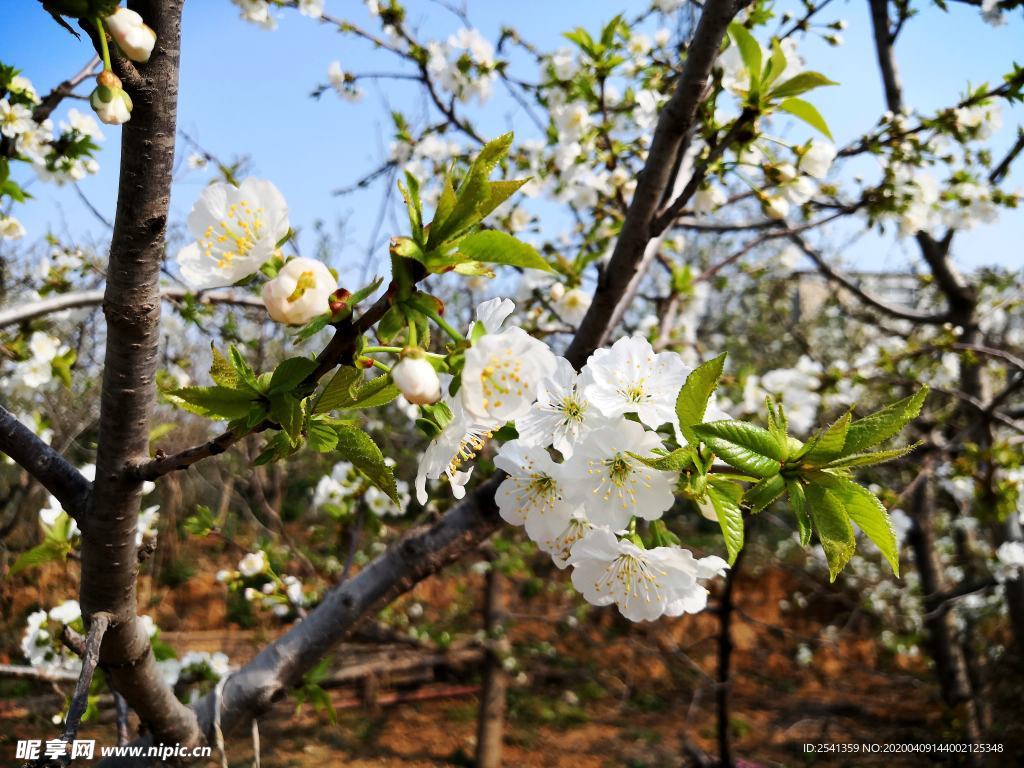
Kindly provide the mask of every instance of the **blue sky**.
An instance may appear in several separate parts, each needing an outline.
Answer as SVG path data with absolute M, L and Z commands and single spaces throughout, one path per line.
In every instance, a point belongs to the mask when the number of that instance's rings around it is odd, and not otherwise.
M 272 33 L 241 21 L 229 0 L 189 0 L 185 7 L 179 125 L 210 151 L 225 158 L 249 155 L 252 174 L 274 181 L 289 201 L 293 226 L 303 231 L 301 246 L 308 251 L 312 244 L 312 222 L 322 220 L 333 230 L 336 219 L 345 219 L 346 246 L 336 267 L 362 261 L 383 190 L 380 186 L 341 198 L 331 194 L 380 164 L 390 137 L 387 107 L 397 106 L 414 115 L 421 111 L 421 98 L 408 83 L 389 81 L 368 85 L 365 101 L 352 105 L 328 93 L 319 101 L 308 97 L 311 90 L 326 80 L 326 68 L 333 59 L 354 72 L 398 70 L 393 59 L 292 11 L 279 13 L 280 27 Z M 906 27 L 896 48 L 909 104 L 925 110 L 951 103 L 968 85 L 996 79 L 1021 52 L 1024 22 L 1019 12 L 1003 27 L 993 28 L 982 21 L 976 8 L 953 3 L 947 14 L 930 5 Z M 819 92 L 813 97 L 841 144 L 870 127 L 882 109 L 882 96 L 871 44 L 866 1 L 830 6 L 822 20 L 847 19 L 846 44 L 836 49 L 810 37 L 800 48 L 810 65 L 842 84 Z M 91 55 L 87 46 L 53 24 L 36 2 L 18 2 L 5 9 L 5 22 L 0 29 L 0 59 L 22 68 L 42 93 L 78 69 Z M 496 39 L 502 24 L 511 24 L 544 50 L 560 46 L 560 32 L 581 24 L 592 29 L 631 5 L 623 0 L 520 0 L 515 4 L 467 0 L 471 19 L 489 39 Z M 29 189 L 36 198 L 15 212 L 35 238 L 50 230 L 102 239 L 105 233 L 72 190 L 36 182 Z M 963 266 L 998 263 L 1019 266 L 1024 262 L 1020 246 L 1024 238 L 1024 210 L 1004 212 L 998 223 L 963 235 L 956 243 L 956 257 Z M 99 174 L 82 182 L 81 189 L 101 212 L 112 217 L 117 180 L 119 128 L 106 126 Z M 870 236 L 851 246 L 845 256 L 861 268 L 897 267 L 907 262 L 903 244 Z M 463 24 L 437 2 L 411 0 L 409 18 L 426 36 L 445 37 Z M 484 133 L 501 133 L 512 121 L 523 128 L 518 137 L 530 137 L 529 122 L 515 114 L 515 104 L 501 93 L 478 118 Z M 182 222 L 208 175 L 181 170 L 172 194 L 172 218 Z M 325 0 L 329 13 L 371 23 L 360 0 Z M 1017 124 L 1024 123 L 1024 108 L 1004 112 L 1004 126 L 994 143 L 997 150 L 1011 144 Z M 1018 167 L 1010 181 L 1024 188 L 1024 172 Z M 80 101 L 58 110 L 58 121 L 70 106 L 85 107 Z M 797 4 L 780 3 L 780 10 Z

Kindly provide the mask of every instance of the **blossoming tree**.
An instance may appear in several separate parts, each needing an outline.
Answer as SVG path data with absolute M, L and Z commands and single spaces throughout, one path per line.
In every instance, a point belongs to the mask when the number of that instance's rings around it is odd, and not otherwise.
M 64 740 L 75 736 L 96 668 L 157 743 L 199 745 L 248 725 L 307 675 L 363 619 L 486 540 L 504 522 L 517 527 L 568 576 L 582 599 L 636 622 L 700 612 L 741 555 L 754 516 L 778 508 L 802 547 L 820 547 L 830 581 L 847 568 L 863 578 L 855 553 L 859 530 L 899 576 L 903 533 L 911 539 L 926 627 L 949 707 L 971 705 L 970 633 L 951 626 L 944 600 L 995 586 L 1021 643 L 1024 621 L 1019 521 L 1020 330 L 1008 319 L 1021 304 L 1013 280 L 999 275 L 961 276 L 950 259 L 954 234 L 1019 203 L 1003 186 L 1024 138 L 998 159 L 984 148 L 1002 104 L 1021 99 L 1024 76 L 1019 68 L 932 114 L 912 112 L 904 105 L 892 45 L 911 15 L 908 4 L 869 0 L 889 111 L 858 140 L 838 149 L 813 98 L 833 81 L 806 66 L 796 50 L 801 36 L 817 33 L 839 46 L 842 21 L 813 24 L 828 3 L 806 3 L 804 16 L 775 18 L 769 4 L 708 0 L 700 7 L 660 0 L 637 15 L 567 32 L 568 47 L 545 54 L 508 29 L 496 47 L 467 24 L 445 41 L 420 40 L 398 2 L 367 2 L 373 28 L 325 14 L 324 2 L 235 0 L 244 18 L 269 28 L 290 8 L 393 56 L 428 96 L 431 114 L 418 125 L 397 111 L 390 154 L 364 184 L 381 179 L 399 188 L 407 223 L 391 235 L 379 278 L 345 285 L 322 258 L 298 255 L 287 201 L 271 180 L 238 176 L 227 163 L 193 203 L 182 248 L 167 249 L 168 204 L 175 151 L 181 1 L 45 0 L 55 21 L 90 38 L 99 58 L 43 99 L 12 65 L 0 67 L 0 197 L 26 203 L 9 169 L 19 163 L 60 184 L 93 172 L 102 134 L 93 117 L 74 109 L 55 132 L 50 116 L 62 100 L 95 74 L 89 105 L 101 122 L 122 127 L 120 185 L 107 260 L 101 270 L 66 249 L 42 271 L 45 291 L 0 310 L 13 363 L 0 416 L 0 449 L 53 495 L 39 516 L 45 539 L 12 564 L 16 573 L 76 554 L 82 568 L 79 598 L 31 615 L 22 648 L 29 663 L 76 672 L 76 694 L 62 720 Z M 291 626 L 240 669 L 223 656 L 165 656 L 157 628 L 137 607 L 138 564 L 157 549 L 157 508 L 145 498 L 177 475 L 254 440 L 261 444 L 246 473 L 323 454 L 336 466 L 316 486 L 315 506 L 342 508 L 356 497 L 381 516 L 428 510 L 374 559 L 317 595 L 257 549 L 217 577 Z M 749 299 L 772 273 L 748 265 L 748 257 L 768 253 L 776 270 L 794 257 L 809 260 L 850 323 L 816 326 L 808 351 L 858 333 L 860 356 L 752 368 L 756 340 L 788 356 L 778 333 L 751 320 L 778 307 L 728 313 L 727 301 Z M 878 298 L 825 252 L 827 224 L 898 230 L 917 244 L 927 276 L 911 307 Z M 998 580 L 971 573 L 950 588 L 937 558 L 934 487 L 948 488 L 959 504 L 984 506 L 985 540 L 1000 564 Z M 101 378 L 95 464 L 77 469 L 52 442 L 60 417 L 40 414 L 35 395 L 92 367 Z M 519 101 L 541 138 L 483 137 L 474 122 L 499 82 Z M 48 332 L 52 312 L 103 304 L 102 353 L 82 362 L 78 347 Z M 167 449 L 154 419 L 158 409 L 179 408 L 223 427 L 191 446 Z M 373 424 L 398 408 L 420 433 L 415 472 L 394 463 Z M 525 200 L 540 196 L 568 210 L 575 222 L 565 237 L 543 240 L 523 233 L 536 217 Z M 678 521 L 696 514 L 718 522 L 720 553 L 696 557 L 679 534 Z M 357 101 L 365 77 L 334 62 L 321 89 Z M 172 686 L 196 670 L 218 682 L 206 696 L 186 706 Z M 879 179 L 851 178 L 832 167 L 869 154 L 883 163 Z M 243 330 L 209 330 L 223 306 L 239 307 L 256 318 Z M 497 296 L 471 304 L 458 295 L 496 276 Z M 204 507 L 188 520 L 197 536 L 217 528 L 214 514 Z M 691 255 L 682 233 L 715 242 L 712 259 Z M 511 47 L 537 62 L 539 78 L 516 73 Z M 12 240 L 25 235 L 17 219 L 3 215 L 0 236 Z M 981 6 L 993 22 L 1014 9 L 1006 2 Z M 924 411 L 926 382 L 934 384 L 943 402 Z M 511 274 L 521 281 L 516 301 L 501 294 Z M 982 720 L 969 711 L 965 730 L 979 739 Z M 799 127 L 796 140 L 776 136 L 782 123 Z M 919 443 L 897 439 L 911 422 Z

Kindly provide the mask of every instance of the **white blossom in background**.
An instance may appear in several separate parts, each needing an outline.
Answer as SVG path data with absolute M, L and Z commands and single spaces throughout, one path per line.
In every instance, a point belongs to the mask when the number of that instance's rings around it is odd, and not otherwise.
M 817 179 L 824 179 L 835 160 L 837 153 L 836 148 L 831 143 L 815 139 L 811 141 L 810 145 L 801 157 L 799 163 L 799 170 Z
M 104 136 L 99 125 L 91 114 L 83 113 L 76 109 L 72 108 L 67 112 L 67 123 L 62 122 L 60 125 L 62 132 L 66 133 L 72 131 L 76 131 L 80 134 L 88 137 L 98 142 L 104 140 Z
M 364 499 L 372 512 L 378 516 L 402 516 L 405 512 L 410 500 L 409 487 L 405 481 L 399 480 L 396 483 L 399 500 L 398 505 L 382 491 L 375 486 L 368 487 L 364 495 Z
M 32 118 L 32 112 L 22 104 L 11 104 L 8 99 L 4 98 L 0 100 L 0 134 L 8 138 L 15 138 L 21 134 L 33 128 L 35 124 Z
M 328 79 L 331 86 L 339 96 L 347 101 L 356 102 L 362 100 L 364 94 L 355 84 L 350 74 L 345 72 L 342 68 L 340 61 L 332 61 L 328 67 Z
M 197 241 L 182 248 L 177 255 L 177 262 L 183 279 L 194 291 L 227 286 L 256 273 L 275 252 L 278 243 L 289 232 L 288 209 L 283 196 L 271 182 L 247 177 L 238 187 L 222 182 L 212 184 L 204 189 L 188 216 L 188 228 Z
M 301 14 L 311 18 L 318 19 L 322 17 L 324 12 L 324 0 L 298 0 L 298 8 Z
M 246 21 L 260 25 L 269 30 L 277 29 L 277 20 L 271 15 L 270 3 L 266 0 L 232 0 L 232 3 L 240 9 L 240 17 Z
M 22 238 L 27 233 L 24 227 L 18 220 L 12 216 L 0 214 L 0 239 L 5 240 L 17 240 Z
M 453 95 L 460 101 L 465 102 L 475 99 L 482 104 L 489 99 L 496 75 L 493 68 L 495 63 L 493 46 L 476 29 L 462 28 L 443 42 L 431 41 L 427 46 L 428 58 L 426 66 L 429 74 L 444 90 Z
M 267 568 L 268 564 L 265 552 L 259 550 L 255 552 L 246 554 L 240 561 L 238 565 L 238 570 L 244 577 L 252 577 L 264 572 Z
M 338 288 L 337 277 L 321 262 L 313 259 L 298 257 L 288 261 L 273 279 L 264 284 L 262 292 L 263 301 L 271 318 L 278 322 L 294 325 L 302 325 L 329 311 L 329 298 Z
M 696 215 L 704 215 L 710 213 L 722 205 L 727 201 L 727 197 L 721 188 L 713 184 L 707 184 L 700 187 L 695 193 L 692 199 L 692 206 L 693 210 Z

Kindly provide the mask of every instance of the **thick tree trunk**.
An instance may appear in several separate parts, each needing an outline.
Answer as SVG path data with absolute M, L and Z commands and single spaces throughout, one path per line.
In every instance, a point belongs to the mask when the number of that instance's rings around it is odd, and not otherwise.
M 157 33 L 157 43 L 149 62 L 141 68 L 142 83 L 131 90 L 134 107 L 131 120 L 123 126 L 118 200 L 103 305 L 106 322 L 106 350 L 102 382 L 96 476 L 91 506 L 83 525 L 80 603 L 87 624 L 98 611 L 110 614 L 111 624 L 101 646 L 100 661 L 109 681 L 159 740 L 189 744 L 201 739 L 194 713 L 179 702 L 158 672 L 146 632 L 136 616 L 137 549 L 135 541 L 142 483 L 125 470 L 133 463 L 148 459 L 150 421 L 155 402 L 155 377 L 158 360 L 160 305 L 159 276 L 163 258 L 174 152 L 182 0 L 141 0 L 130 4 Z

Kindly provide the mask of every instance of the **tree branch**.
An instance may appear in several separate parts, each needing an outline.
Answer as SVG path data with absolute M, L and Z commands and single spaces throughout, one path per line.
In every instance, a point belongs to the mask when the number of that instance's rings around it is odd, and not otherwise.
M 661 112 L 644 168 L 640 174 L 635 192 L 608 265 L 600 277 L 593 301 L 565 355 L 574 366 L 581 367 L 592 350 L 604 343 L 621 298 L 635 289 L 652 254 L 645 256 L 658 206 L 668 186 L 677 155 L 693 128 L 698 108 L 703 98 L 712 67 L 729 23 L 746 3 L 742 0 L 707 0 L 688 51 L 685 65 L 674 94 Z
M 59 312 L 79 308 L 97 306 L 103 303 L 104 289 L 95 289 L 60 294 L 27 304 L 0 310 L 0 328 L 25 322 Z M 260 297 L 229 291 L 208 291 L 195 294 L 183 288 L 164 287 L 160 291 L 160 297 L 165 300 L 180 300 L 189 295 L 195 295 L 199 304 L 223 304 L 259 308 L 265 307 Z
M 31 430 L 19 421 L 12 413 L 0 406 L 0 452 L 6 454 L 44 486 L 57 499 L 72 518 L 79 522 L 80 527 L 84 529 L 85 513 L 92 490 L 92 484 L 58 452 L 44 442 Z
M 68 743 L 73 742 L 88 704 L 88 694 L 99 658 L 101 644 L 110 622 L 110 616 L 102 611 L 92 615 L 82 658 L 82 669 L 78 678 L 68 711 L 61 739 Z M 65 759 L 60 760 L 62 765 L 67 765 L 70 761 L 70 755 L 65 755 Z

